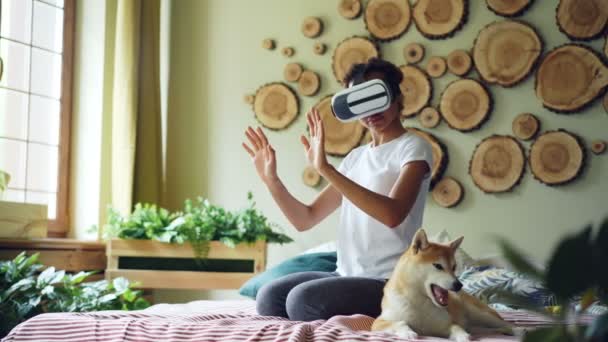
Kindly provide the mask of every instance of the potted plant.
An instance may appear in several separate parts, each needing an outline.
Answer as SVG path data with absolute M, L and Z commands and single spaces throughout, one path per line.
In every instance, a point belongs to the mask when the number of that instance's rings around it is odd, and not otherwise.
M 124 217 L 110 208 L 108 223 L 104 228 L 104 234 L 108 239 L 107 247 L 108 265 L 106 276 L 110 279 L 117 276 L 123 276 L 140 282 L 143 287 L 152 288 L 234 289 L 239 287 L 252 276 L 265 269 L 266 243 L 287 243 L 293 241 L 289 237 L 275 230 L 276 226 L 270 222 L 255 206 L 251 192 L 248 197 L 250 204 L 246 209 L 234 212 L 212 204 L 207 199 L 186 200 L 182 211 L 172 212 L 154 205 L 137 203 L 132 214 Z
M 557 326 L 540 328 L 526 332 L 523 342 L 560 341 L 608 341 L 608 312 L 598 315 L 591 324 L 566 324 L 570 322 L 579 322 L 578 317 L 586 313 L 592 304 L 608 305 L 608 273 L 605 268 L 608 263 L 608 218 L 598 228 L 595 235 L 591 226 L 586 227 L 578 233 L 564 238 L 558 243 L 548 264 L 546 270 L 541 270 L 529 262 L 523 253 L 510 244 L 503 240 L 500 244 L 504 256 L 515 269 L 537 280 L 554 295 L 558 305 L 549 308 L 539 307 L 528 298 L 506 293 L 501 294 L 509 301 L 515 305 L 545 315 L 549 315 L 555 320 L 563 324 Z
M 55 312 L 84 312 L 106 310 L 136 310 L 148 307 L 149 303 L 142 297 L 141 291 L 132 289 L 134 284 L 123 278 L 118 278 L 110 282 L 104 280 L 93 282 L 87 282 L 87 278 L 96 272 L 80 272 L 76 274 L 68 274 L 64 271 L 49 267 L 40 272 L 44 266 L 39 262 L 37 253 L 29 256 L 22 253 L 13 259 L 0 262 L 0 338 L 6 335 L 15 326 L 21 322 L 40 313 Z

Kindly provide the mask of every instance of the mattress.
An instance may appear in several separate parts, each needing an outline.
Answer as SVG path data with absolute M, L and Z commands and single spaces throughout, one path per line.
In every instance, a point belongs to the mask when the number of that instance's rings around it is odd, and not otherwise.
M 18 325 L 1 342 L 32 341 L 139 341 L 143 342 L 160 341 L 178 342 L 201 341 L 228 341 L 232 342 L 249 341 L 371 341 L 448 341 L 440 338 L 424 337 L 412 340 L 401 339 L 392 334 L 369 331 L 374 318 L 362 315 L 336 316 L 328 320 L 319 320 L 311 322 L 291 321 L 283 318 L 259 316 L 255 311 L 255 302 L 251 300 L 238 300 L 234 301 L 195 301 L 184 304 L 158 304 L 141 311 L 107 311 L 84 313 L 51 313 L 38 315 Z M 525 327 L 556 324 L 545 317 L 522 311 L 499 312 L 504 318 L 518 326 Z M 517 341 L 518 337 L 497 335 L 495 336 L 474 336 L 479 341 Z

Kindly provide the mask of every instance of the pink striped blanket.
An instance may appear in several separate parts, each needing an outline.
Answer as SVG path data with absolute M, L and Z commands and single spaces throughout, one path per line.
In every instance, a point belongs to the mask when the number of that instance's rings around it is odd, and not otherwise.
M 284 318 L 259 316 L 255 312 L 254 302 L 250 300 L 239 301 L 196 301 L 185 304 L 159 304 L 142 311 L 108 311 L 85 313 L 61 313 L 43 314 L 32 318 L 14 328 L 1 342 L 32 341 L 139 341 L 143 342 L 160 341 L 182 342 L 199 341 L 257 341 L 261 342 L 272 341 L 377 341 L 381 342 L 408 341 L 387 333 L 369 332 L 373 318 L 363 315 L 337 316 L 330 319 L 310 322 L 290 321 Z M 504 318 L 519 326 L 527 327 L 553 324 L 544 317 L 524 312 L 501 312 Z M 516 341 L 517 337 L 507 336 L 475 336 L 480 341 Z M 422 337 L 413 341 L 447 341 L 439 338 Z

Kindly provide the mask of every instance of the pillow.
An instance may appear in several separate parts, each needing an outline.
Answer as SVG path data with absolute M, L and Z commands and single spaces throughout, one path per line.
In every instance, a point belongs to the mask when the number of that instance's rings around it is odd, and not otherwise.
M 262 286 L 271 281 L 286 275 L 299 272 L 312 271 L 333 272 L 336 270 L 337 252 L 321 252 L 301 255 L 294 257 L 283 262 L 248 280 L 239 290 L 239 294 L 255 299 L 258 291 Z
M 463 285 L 462 290 L 489 303 L 509 303 L 501 297 L 501 292 L 505 292 L 512 293 L 527 298 L 528 301 L 538 306 L 547 306 L 556 305 L 555 296 L 540 283 L 523 274 L 502 268 L 484 266 L 468 268 L 459 278 Z
M 455 273 L 456 275 L 460 275 L 467 268 L 472 266 L 476 264 L 475 260 L 467 253 L 462 249 L 464 248 L 460 247 L 455 251 L 455 256 L 457 267 Z M 453 240 L 448 233 L 445 229 L 428 239 L 429 241 L 442 244 L 447 244 Z
M 475 260 L 475 266 L 490 266 L 507 269 L 507 270 L 516 271 L 507 260 L 503 255 L 497 254 L 491 254 L 486 256 L 479 258 Z M 521 256 L 539 270 L 544 271 L 546 268 L 546 266 L 540 262 L 527 256 Z

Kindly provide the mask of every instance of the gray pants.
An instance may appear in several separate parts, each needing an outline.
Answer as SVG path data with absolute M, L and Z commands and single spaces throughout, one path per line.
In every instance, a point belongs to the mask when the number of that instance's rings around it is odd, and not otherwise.
M 349 277 L 341 276 L 336 273 L 322 272 L 301 272 L 288 275 L 275 280 L 263 286 L 258 292 L 256 298 L 257 313 L 264 316 L 279 316 L 300 321 L 310 321 L 329 318 L 336 315 L 364 314 L 373 317 L 380 316 L 383 288 L 387 280 L 361 277 Z

